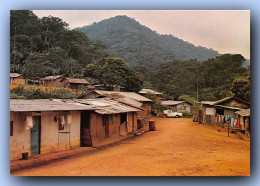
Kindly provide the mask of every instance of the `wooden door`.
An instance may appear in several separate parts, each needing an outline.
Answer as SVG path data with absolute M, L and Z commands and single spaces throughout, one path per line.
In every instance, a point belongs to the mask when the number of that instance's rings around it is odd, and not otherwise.
M 91 116 L 89 111 L 82 111 L 81 114 L 81 130 L 80 134 L 81 140 L 81 146 L 87 146 L 91 147 L 92 145 L 92 140 L 90 130 L 90 116 Z
M 37 116 L 33 117 L 34 121 L 34 125 L 32 129 L 31 127 L 31 155 L 40 154 L 40 132 L 41 122 L 41 118 L 40 116 Z
M 66 150 L 70 149 L 70 124 L 66 123 L 65 122 L 64 126 L 59 129 L 58 140 L 58 149 L 59 151 Z

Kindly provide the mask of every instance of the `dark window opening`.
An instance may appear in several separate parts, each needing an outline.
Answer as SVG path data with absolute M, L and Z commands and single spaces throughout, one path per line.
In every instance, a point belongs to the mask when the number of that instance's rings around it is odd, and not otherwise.
M 58 126 L 59 130 L 64 130 L 64 124 L 61 124 L 61 118 L 59 118 L 59 125 Z
M 120 114 L 120 124 L 121 124 L 127 121 L 127 113 L 124 113 Z
M 10 121 L 10 136 L 13 136 L 13 121 Z
M 224 115 L 224 109 L 216 109 L 216 113 L 220 115 Z

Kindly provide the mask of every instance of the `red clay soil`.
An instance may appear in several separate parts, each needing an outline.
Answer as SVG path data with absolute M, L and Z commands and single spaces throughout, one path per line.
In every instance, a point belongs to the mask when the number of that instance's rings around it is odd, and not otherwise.
M 207 126 L 197 124 L 186 118 L 156 118 L 156 125 L 157 131 L 153 131 L 147 132 L 142 135 L 124 141 L 120 144 L 99 150 L 91 154 L 77 157 L 73 157 L 57 162 L 39 167 L 12 173 L 13 176 L 250 176 L 250 140 L 246 137 L 242 135 L 231 134 L 228 138 L 226 129 Z

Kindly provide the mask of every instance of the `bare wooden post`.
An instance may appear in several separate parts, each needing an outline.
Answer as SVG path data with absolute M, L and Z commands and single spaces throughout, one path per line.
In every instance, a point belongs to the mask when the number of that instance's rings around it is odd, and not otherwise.
M 229 136 L 229 124 L 228 126 L 228 138 Z

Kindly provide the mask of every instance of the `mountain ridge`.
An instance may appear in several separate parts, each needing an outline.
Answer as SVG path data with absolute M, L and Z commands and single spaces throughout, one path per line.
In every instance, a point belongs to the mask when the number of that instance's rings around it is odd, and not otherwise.
M 76 28 L 75 29 L 85 33 L 90 39 L 90 40 L 103 42 L 107 47 L 106 51 L 110 54 L 123 58 L 130 66 L 134 66 L 143 65 L 153 68 L 155 68 L 162 64 L 175 60 L 185 60 L 196 59 L 199 61 L 204 61 L 210 58 L 213 58 L 220 55 L 217 51 L 200 46 L 196 46 L 193 44 L 178 38 L 172 35 L 160 34 L 141 24 L 133 18 L 125 16 L 115 16 L 90 25 Z

